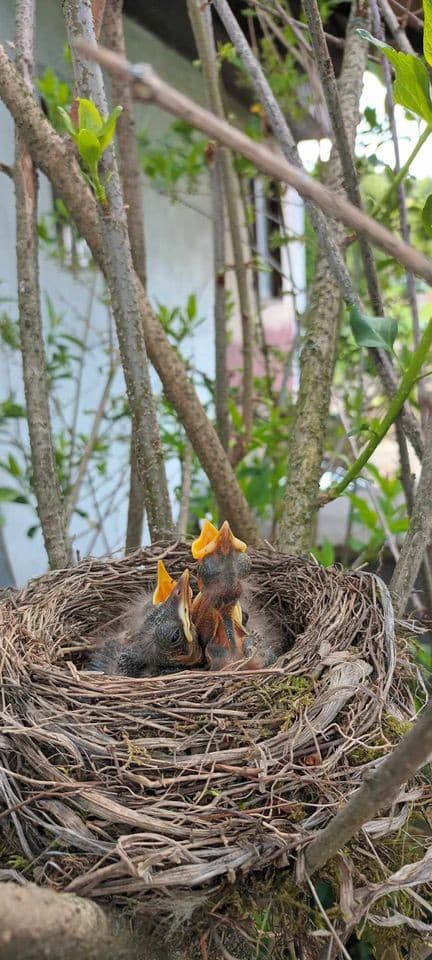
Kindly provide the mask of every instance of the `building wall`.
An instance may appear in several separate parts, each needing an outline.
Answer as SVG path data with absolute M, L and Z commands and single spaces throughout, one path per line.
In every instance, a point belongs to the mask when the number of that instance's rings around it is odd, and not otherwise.
M 149 295 L 153 303 L 160 302 L 170 307 L 184 304 L 190 292 L 197 295 L 199 314 L 205 319 L 198 335 L 188 347 L 188 354 L 198 367 L 211 376 L 214 366 L 212 328 L 212 253 L 209 186 L 204 180 L 197 195 L 184 197 L 184 202 L 175 205 L 146 185 L 144 202 Z M 163 77 L 183 91 L 204 102 L 204 93 L 199 72 L 184 59 L 134 22 L 126 22 L 126 34 L 130 60 L 150 62 Z M 34 514 L 26 506 L 6 503 L 1 506 L 4 517 L 3 536 L 16 582 L 20 584 L 45 570 L 46 558 L 40 533 L 29 539 L 25 532 L 34 522 Z M 64 322 L 72 334 L 76 329 L 78 312 L 85 312 L 92 278 L 85 272 L 77 279 L 43 251 L 40 264 L 40 279 L 44 313 L 46 317 L 46 293 L 50 296 L 55 308 L 64 314 Z M 0 296 L 11 301 L 5 305 L 11 316 L 16 317 L 15 209 L 12 182 L 0 176 Z M 59 0 L 45 0 L 38 4 L 37 43 L 37 62 L 39 74 L 49 65 L 65 78 L 68 70 L 62 55 L 66 39 Z M 4 399 L 12 388 L 18 400 L 22 398 L 21 375 L 19 355 L 11 363 L 4 350 L 0 356 L 0 399 Z M 137 109 L 137 126 L 146 125 L 151 138 L 157 138 L 172 121 L 156 107 L 140 105 Z M 98 372 L 98 357 L 93 354 L 91 365 L 85 370 L 83 394 L 87 411 L 95 410 L 103 385 Z M 13 163 L 14 140 L 13 124 L 7 110 L 0 103 L 0 162 Z M 106 522 L 110 549 L 115 550 L 121 547 L 125 531 L 126 507 L 124 503 Z M 15 5 L 9 0 L 0 0 L 0 39 L 3 44 L 13 40 Z M 53 210 L 49 183 L 41 176 L 40 189 L 40 215 L 47 215 Z M 94 332 L 106 322 L 105 305 L 96 302 L 92 315 L 91 325 Z M 92 416 L 83 410 L 80 415 L 79 429 L 86 433 Z M 94 545 L 94 554 L 106 552 L 106 542 L 100 537 Z M 64 384 L 64 407 L 71 403 L 70 389 Z M 176 466 L 170 465 L 171 485 L 178 481 Z M 73 533 L 78 533 L 84 524 L 77 518 L 72 525 Z M 119 372 L 116 384 L 121 388 L 123 375 Z M 7 477 L 1 475 L 0 484 L 7 484 Z M 85 544 L 77 543 L 81 551 L 85 552 Z

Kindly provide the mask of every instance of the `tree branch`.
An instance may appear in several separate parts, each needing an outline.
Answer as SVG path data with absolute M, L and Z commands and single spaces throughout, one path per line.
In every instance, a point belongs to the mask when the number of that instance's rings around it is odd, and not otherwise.
M 0 163 L 0 172 L 7 176 L 8 177 L 12 180 L 14 180 L 14 170 L 13 166 L 4 163 Z
M 179 514 L 177 524 L 177 535 L 185 540 L 187 532 L 192 485 L 193 465 L 193 450 L 190 443 L 186 438 L 184 453 L 181 464 L 181 493 Z
M 144 288 L 146 287 L 146 259 L 143 214 L 143 200 L 141 184 L 141 173 L 138 156 L 134 113 L 130 87 L 130 83 L 117 76 L 112 77 L 112 103 L 124 107 L 117 126 L 117 133 L 120 174 L 127 217 L 129 237 L 134 268 Z M 132 420 L 131 429 L 130 478 L 126 540 L 126 553 L 134 552 L 141 544 L 144 516 L 145 492 L 140 475 L 135 429 Z M 106 43 L 109 49 L 121 56 L 126 57 L 126 47 L 123 26 L 123 0 L 106 0 L 103 28 Z
M 19 322 L 26 408 L 37 509 L 50 566 L 54 568 L 66 567 L 71 561 L 71 552 L 67 529 L 67 523 L 61 496 L 53 443 L 49 402 L 49 392 L 40 307 L 37 222 L 37 179 L 31 156 L 21 132 L 16 128 L 14 173 L 16 196 L 16 240 Z M 34 0 L 16 0 L 16 50 L 17 66 L 32 97 L 34 6 Z
M 134 79 L 134 97 L 143 102 L 153 102 L 169 112 L 180 117 L 201 131 L 249 159 L 259 170 L 271 177 L 294 187 L 301 196 L 316 205 L 329 217 L 339 220 L 357 232 L 368 236 L 372 243 L 377 246 L 428 283 L 432 285 L 432 261 L 427 257 L 395 236 L 383 226 L 355 207 L 340 195 L 334 196 L 331 191 L 290 162 L 282 158 L 265 146 L 253 140 L 236 128 L 216 117 L 189 98 L 162 80 L 149 65 L 132 66 L 117 58 L 103 48 L 95 48 L 81 40 L 76 44 L 88 56 L 104 66 L 111 72 L 119 72 Z M 350 303 L 358 302 L 345 266 L 343 262 L 344 298 Z M 217 6 L 222 0 L 213 0 Z
M 131 936 L 129 923 L 120 919 L 114 912 L 110 915 L 95 903 L 68 893 L 58 893 L 48 888 L 40 888 L 31 883 L 21 886 L 11 882 L 0 883 L 0 914 L 1 920 L 0 947 L 2 960 L 38 960 L 42 957 L 54 957 L 58 960 L 73 960 L 85 956 L 86 960 L 123 960 L 156 959 L 157 953 L 143 947 L 142 939 L 136 940 Z
M 66 501 L 66 508 L 69 521 L 77 504 L 82 485 L 98 436 L 100 424 L 105 413 L 107 403 L 113 379 L 117 369 L 117 364 L 113 364 L 110 369 L 95 413 L 90 431 L 83 451 L 80 457 L 80 461 L 77 475 Z
M 387 0 L 378 0 L 378 2 L 387 25 L 395 40 L 397 47 L 403 52 L 413 54 L 414 51 L 408 39 L 404 30 L 401 26 L 396 16 Z
M 102 241 L 109 268 L 106 278 L 111 298 L 132 420 L 134 425 L 137 460 L 144 491 L 151 539 L 166 537 L 173 529 L 167 483 L 163 463 L 161 446 L 140 315 L 139 295 L 136 276 L 134 272 L 120 181 L 114 153 L 111 146 L 106 152 L 101 163 L 106 181 L 107 203 L 98 203 L 98 211 L 102 228 Z M 76 85 L 79 95 L 93 101 L 102 116 L 106 117 L 108 112 L 102 73 L 99 66 L 80 57 L 73 42 L 83 33 L 89 42 L 95 42 L 91 0 L 63 0 L 63 7 L 72 55 Z
M 242 328 L 242 357 L 243 361 L 242 382 L 242 409 L 244 433 L 243 446 L 247 447 L 251 435 L 253 416 L 253 353 L 254 335 L 253 312 L 246 263 L 250 258 L 245 247 L 246 238 L 242 234 L 241 190 L 230 153 L 223 147 L 220 151 L 222 178 L 231 238 Z M 221 119 L 226 119 L 220 91 L 211 11 L 209 7 L 203 6 L 200 0 L 187 0 L 188 11 L 207 89 L 209 105 L 214 114 Z
M 322 248 L 316 262 L 308 310 L 305 320 L 305 335 L 300 361 L 300 382 L 293 427 L 290 439 L 287 476 L 279 532 L 279 546 L 293 553 L 305 553 L 312 548 L 318 502 L 318 498 L 336 356 L 342 304 L 339 286 L 333 274 L 329 269 L 325 254 Z M 331 85 L 332 96 L 328 98 L 328 84 L 332 68 L 324 37 L 317 43 L 317 29 L 311 31 L 316 61 L 327 98 L 331 102 L 333 123 L 335 114 L 334 105 L 337 101 L 337 125 L 343 130 L 344 152 L 340 152 L 338 138 L 332 149 L 324 181 L 334 195 L 343 193 L 343 186 L 346 179 L 344 159 L 352 155 L 359 116 L 359 105 L 367 59 L 367 50 L 356 32 L 359 22 L 369 27 L 369 19 L 360 20 L 355 2 L 352 6 L 347 29 L 341 79 L 341 102 L 337 90 Z M 345 230 L 341 224 L 332 222 L 332 239 L 343 261 L 345 254 Z M 305 0 L 305 8 L 311 25 L 311 11 L 320 18 L 312 0 Z M 367 239 L 363 237 L 361 242 L 373 258 Z M 350 199 L 358 206 L 359 196 L 356 191 Z
M 213 0 L 213 5 L 217 11 L 233 44 L 241 58 L 268 118 L 275 137 L 280 146 L 285 159 L 304 172 L 291 132 L 259 64 L 252 52 L 226 0 Z M 342 256 L 333 238 L 332 231 L 322 212 L 335 219 L 343 219 L 337 208 L 345 204 L 343 196 L 335 197 L 333 206 L 329 198 L 334 195 L 329 190 L 328 197 L 329 203 L 324 207 L 315 194 L 302 190 L 300 177 L 295 183 L 293 178 L 289 181 L 305 199 L 308 212 L 322 251 L 326 258 L 339 286 L 342 297 L 349 306 L 355 305 L 361 309 L 361 305 Z M 397 389 L 397 379 L 390 360 L 383 351 L 375 351 L 373 356 L 377 366 L 377 370 L 386 391 L 389 395 Z M 410 410 L 404 409 L 402 416 L 405 430 L 417 454 L 421 459 L 422 451 L 422 442 L 421 431 L 416 419 Z M 352 226 L 361 234 L 362 230 L 358 221 L 350 224 L 345 220 L 346 225 Z M 270 172 L 258 164 L 255 154 L 254 164 L 265 172 Z M 374 243 L 374 238 L 365 231 L 365 235 Z M 273 174 L 276 178 L 284 180 L 284 176 Z
M 410 228 L 407 209 L 405 186 L 403 181 L 395 113 L 390 65 L 386 57 L 380 57 L 385 81 L 387 110 L 395 157 L 394 167 L 399 213 L 401 236 L 406 243 L 410 243 Z M 410 468 L 406 439 L 397 421 L 396 430 L 400 453 L 401 471 L 401 478 L 406 500 L 408 513 L 411 517 L 413 506 L 413 480 Z M 406 276 L 407 299 L 411 312 L 414 347 L 418 347 L 421 338 L 420 321 L 414 274 L 410 270 Z M 432 612 L 432 573 L 426 549 L 421 565 L 421 572 L 425 603 L 429 612 Z M 418 397 L 422 424 L 424 427 L 428 414 L 427 395 L 423 378 L 418 379 Z M 385 40 L 384 32 L 381 23 L 377 0 L 371 0 L 371 4 L 374 32 L 378 39 Z M 418 143 L 427 138 L 431 130 L 427 127 Z
M 359 832 L 363 825 L 381 810 L 388 809 L 397 798 L 400 789 L 428 760 L 432 752 L 432 701 L 429 701 L 415 724 L 386 759 L 379 763 L 374 772 L 366 777 L 359 788 L 340 811 L 316 837 L 306 849 L 304 857 L 305 871 L 310 875 L 322 868 L 354 836 Z
M 151 361 L 161 379 L 165 394 L 174 407 L 183 425 L 214 491 L 220 511 L 229 521 L 233 529 L 253 546 L 261 542 L 258 530 L 218 437 L 199 400 L 194 387 L 180 357 L 168 340 L 148 301 L 143 288 L 139 285 L 140 316 Z M 96 262 L 107 278 L 110 264 L 105 257 L 95 199 L 84 180 L 75 155 L 68 144 L 56 134 L 18 75 L 4 50 L 0 45 L 0 95 L 25 138 L 34 161 L 50 180 L 73 218 L 81 235 L 86 241 Z
M 432 532 L 432 414 L 428 419 L 426 428 L 425 449 L 419 483 L 413 506 L 409 529 L 405 535 L 400 554 L 399 560 L 394 570 L 390 584 L 391 593 L 394 599 L 396 614 L 401 616 L 404 611 L 418 574 L 426 550 L 430 543 Z
M 403 375 L 400 386 L 390 403 L 387 412 L 375 429 L 372 436 L 357 459 L 348 470 L 343 480 L 321 496 L 321 503 L 325 504 L 339 497 L 346 489 L 353 480 L 357 478 L 363 467 L 369 460 L 372 454 L 395 421 L 404 403 L 415 384 L 421 371 L 422 366 L 430 352 L 432 344 L 432 318 L 428 324 L 423 334 L 418 347 L 413 353 L 408 367 Z
M 228 403 L 227 337 L 226 311 L 225 258 L 225 218 L 224 203 L 225 199 L 222 172 L 222 161 L 220 150 L 216 149 L 211 170 L 213 238 L 214 280 L 214 320 L 215 342 L 215 403 L 217 431 L 222 445 L 228 455 L 229 450 L 230 430 Z

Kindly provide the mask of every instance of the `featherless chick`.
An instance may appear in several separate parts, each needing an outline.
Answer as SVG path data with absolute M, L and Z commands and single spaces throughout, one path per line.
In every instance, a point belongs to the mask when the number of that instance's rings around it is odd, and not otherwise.
M 136 677 L 158 676 L 201 664 L 203 659 L 203 653 L 197 637 L 197 632 L 191 618 L 192 608 L 192 593 L 189 583 L 189 572 L 187 568 L 176 583 L 170 576 L 160 559 L 158 565 L 157 585 L 154 593 L 132 603 L 121 618 L 117 629 L 108 634 L 94 654 L 89 669 L 101 671 L 108 674 Z
M 247 617 L 243 611 L 243 600 L 247 597 L 245 582 L 251 570 L 251 562 L 247 552 L 247 545 L 233 535 L 229 523 L 225 521 L 219 531 L 209 521 L 205 520 L 199 537 L 192 545 L 192 555 L 198 562 L 197 572 L 199 592 L 192 605 L 192 618 L 211 670 L 219 670 L 244 660 L 246 669 L 260 669 L 273 663 L 281 651 L 281 639 L 272 623 L 271 631 L 263 616 L 252 605 Z

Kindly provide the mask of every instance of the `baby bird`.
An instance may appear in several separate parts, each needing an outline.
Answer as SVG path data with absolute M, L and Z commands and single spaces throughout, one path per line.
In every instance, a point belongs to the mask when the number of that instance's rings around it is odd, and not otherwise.
M 246 624 L 240 601 L 244 595 L 244 582 L 251 570 L 251 562 L 246 552 L 247 545 L 233 535 L 229 524 L 226 520 L 219 531 L 209 521 L 205 520 L 199 537 L 192 545 L 193 558 L 199 561 L 197 572 L 200 592 L 193 602 L 192 617 L 211 670 L 218 670 L 245 659 L 245 669 L 260 669 L 273 663 L 278 654 L 260 631 L 264 625 L 261 618 L 249 616 Z
M 122 619 L 118 629 L 108 636 L 101 647 L 95 654 L 89 669 L 102 671 L 107 674 L 134 677 L 158 676 L 200 664 L 203 658 L 202 649 L 198 641 L 196 629 L 191 619 L 192 605 L 192 592 L 189 585 L 189 572 L 187 568 L 176 583 L 170 576 L 160 559 L 158 565 L 157 586 L 152 597 L 147 597 L 131 604 Z

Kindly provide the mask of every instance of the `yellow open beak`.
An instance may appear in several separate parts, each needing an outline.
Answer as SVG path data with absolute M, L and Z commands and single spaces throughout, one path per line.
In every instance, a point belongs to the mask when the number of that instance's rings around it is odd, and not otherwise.
M 226 556 L 230 551 L 245 552 L 247 549 L 247 545 L 233 535 L 228 521 L 225 521 L 219 531 L 207 520 L 205 519 L 199 538 L 192 543 L 192 554 L 195 560 L 201 560 L 217 551 Z
M 165 602 L 171 594 L 176 585 L 176 581 L 173 580 L 169 574 L 162 560 L 158 560 L 157 569 L 157 585 L 153 595 L 153 605 L 156 605 Z

